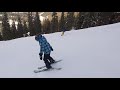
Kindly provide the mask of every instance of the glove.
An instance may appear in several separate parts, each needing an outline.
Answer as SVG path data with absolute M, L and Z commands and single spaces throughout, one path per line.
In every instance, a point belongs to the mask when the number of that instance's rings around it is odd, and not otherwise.
M 40 59 L 41 61 L 42 59 L 42 53 L 39 53 Z
M 42 60 L 42 57 L 40 57 L 40 60 Z
M 54 48 L 50 47 L 52 51 L 54 50 L 52 49 Z

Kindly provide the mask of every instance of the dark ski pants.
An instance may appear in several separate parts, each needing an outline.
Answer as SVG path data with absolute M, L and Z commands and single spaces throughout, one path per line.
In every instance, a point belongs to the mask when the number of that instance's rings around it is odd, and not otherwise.
M 51 65 L 50 64 L 54 62 L 54 59 L 49 55 L 51 54 L 44 54 L 44 59 L 43 59 L 45 64 L 47 68 L 51 68 Z

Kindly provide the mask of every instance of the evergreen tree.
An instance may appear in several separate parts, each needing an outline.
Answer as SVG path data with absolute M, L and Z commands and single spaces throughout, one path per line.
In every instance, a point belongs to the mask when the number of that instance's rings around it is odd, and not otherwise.
M 84 19 L 84 12 L 79 12 L 75 19 L 74 26 L 76 30 L 79 29 L 83 28 L 81 27 L 83 23 Z
M 25 20 L 23 23 L 23 33 L 25 36 L 26 37 L 28 32 L 28 28 Z
M 99 25 L 101 21 L 100 22 L 101 16 L 99 14 L 101 13 L 95 12 L 84 12 L 86 13 L 82 13 L 84 14 L 84 18 L 81 28 L 86 28 L 95 26 Z
M 108 24 L 112 23 L 111 19 L 112 21 L 113 12 L 85 12 L 84 14 L 83 12 L 84 18 L 81 28 L 86 28 L 95 26 Z M 114 18 L 114 17 L 113 16 L 113 18 Z
M 3 39 L 0 31 L 0 41 L 4 40 Z
M 64 28 L 65 30 L 65 20 L 64 16 L 65 18 L 64 13 L 63 11 L 61 14 L 61 17 L 59 23 L 59 31 L 63 31 Z
M 22 18 L 18 17 L 18 24 L 17 28 L 18 32 L 18 37 L 20 37 L 18 38 L 23 37 L 23 26 L 21 20 L 21 19 Z
M 71 30 L 73 28 L 74 24 L 74 20 L 75 16 L 74 17 L 74 12 L 68 12 L 67 14 L 65 26 L 66 26 L 66 30 Z
M 114 23 L 120 22 L 120 12 L 113 12 L 112 17 L 111 15 L 110 22 L 111 24 Z
M 82 24 L 81 28 L 87 28 L 91 26 L 92 18 L 93 12 L 85 12 L 84 15 L 84 20 Z
M 47 20 L 46 24 L 47 23 L 46 27 L 47 29 L 47 33 L 50 33 L 50 20 L 48 18 Z
M 32 12 L 28 12 L 28 29 L 30 33 L 30 37 L 31 36 L 35 35 L 35 30 L 33 22 Z
M 100 13 L 101 19 L 100 17 L 101 21 L 101 25 L 104 25 L 109 24 L 110 20 L 110 19 L 112 16 L 113 12 L 102 12 Z
M 100 18 L 101 18 L 100 16 L 100 12 L 94 12 L 93 18 L 91 19 L 93 19 L 91 25 L 92 26 L 98 26 L 99 24 Z
M 13 39 L 17 38 L 17 32 L 15 24 L 15 22 L 13 20 L 11 29 L 12 33 Z
M 3 32 L 2 30 L 3 38 L 4 40 L 8 40 L 12 39 L 11 30 L 10 32 L 10 27 L 7 14 L 8 13 L 4 12 L 2 22 L 2 28 Z
M 56 12 L 53 12 L 52 14 L 51 27 L 51 32 L 57 32 L 58 30 L 58 17 Z
M 114 18 L 113 15 L 114 12 L 95 12 L 96 21 L 96 25 L 104 25 L 112 23 L 112 19 Z
M 42 33 L 46 32 L 45 31 L 45 20 L 47 19 L 43 20 L 42 29 Z
M 50 20 L 49 19 L 45 19 L 43 22 L 43 32 L 47 34 L 50 33 Z
M 38 12 L 36 12 L 35 20 L 34 20 L 35 32 L 36 34 L 41 33 L 41 21 L 40 21 Z

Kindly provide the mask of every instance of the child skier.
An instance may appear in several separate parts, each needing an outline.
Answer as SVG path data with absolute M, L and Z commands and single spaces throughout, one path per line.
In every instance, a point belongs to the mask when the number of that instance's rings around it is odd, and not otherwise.
M 66 31 L 64 27 L 62 30 L 62 32 L 61 36 L 63 36 L 65 31 Z
M 47 69 L 53 68 L 51 67 L 51 63 L 54 63 L 55 61 L 50 55 L 51 51 L 53 51 L 53 50 L 52 46 L 48 43 L 45 37 L 40 34 L 39 34 L 35 36 L 35 40 L 39 42 L 40 47 L 40 51 L 39 55 L 41 60 L 42 60 L 42 56 L 44 52 L 44 58 L 43 59 Z

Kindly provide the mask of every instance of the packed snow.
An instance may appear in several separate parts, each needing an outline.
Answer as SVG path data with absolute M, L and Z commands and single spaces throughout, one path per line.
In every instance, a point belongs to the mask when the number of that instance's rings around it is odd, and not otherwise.
M 36 40 L 35 42 L 34 36 L 30 37 L 21 38 L 8 41 L 0 41 L 0 78 L 120 78 L 120 23 L 116 23 L 116 24 L 107 25 L 95 27 L 88 28 L 79 30 L 75 30 L 67 31 L 65 32 L 64 36 L 60 36 L 62 32 L 60 32 L 49 34 L 44 34 L 44 36 L 48 39 L 46 40 L 50 43 L 54 50 L 55 51 L 51 52 L 51 56 L 56 60 L 58 60 L 62 59 L 62 61 L 53 65 L 52 66 L 56 68 L 63 68 L 60 70 L 54 70 L 37 73 L 32 72 L 38 68 L 38 67 L 43 66 L 45 65 L 43 61 L 39 59 L 39 54 L 40 48 L 39 44 Z

